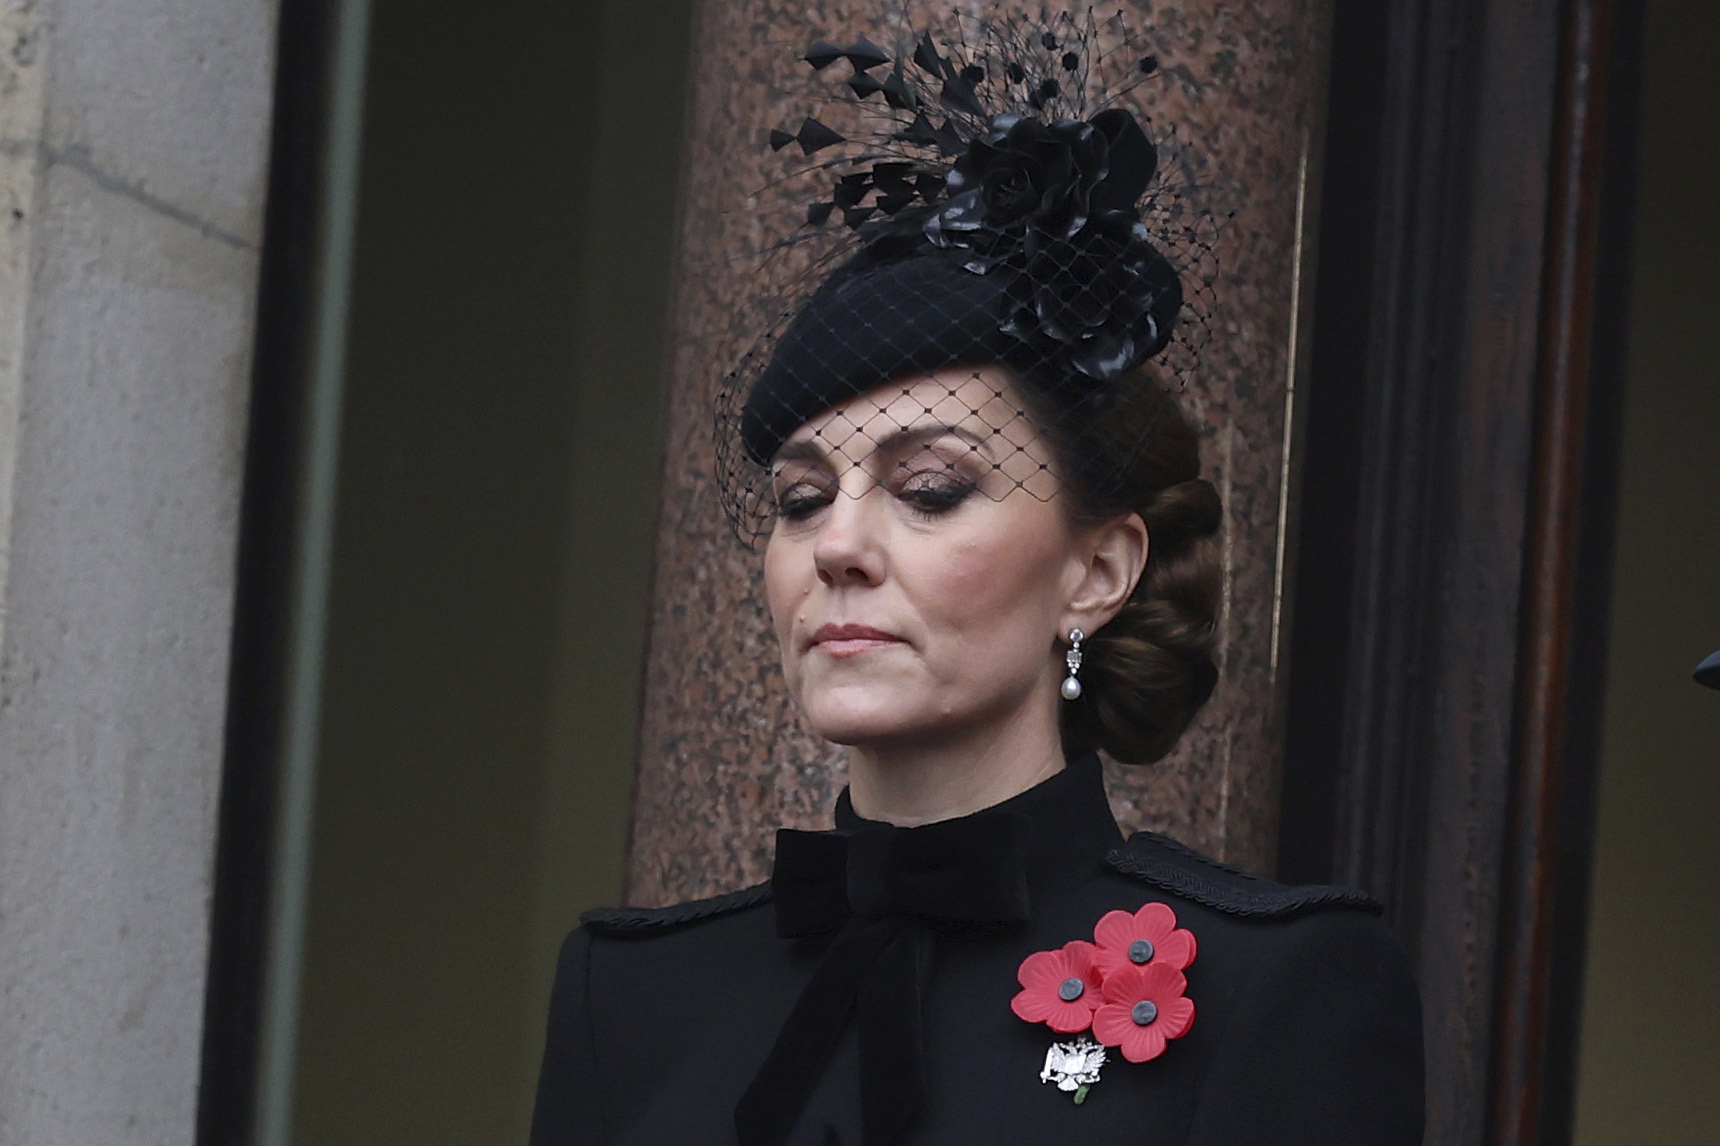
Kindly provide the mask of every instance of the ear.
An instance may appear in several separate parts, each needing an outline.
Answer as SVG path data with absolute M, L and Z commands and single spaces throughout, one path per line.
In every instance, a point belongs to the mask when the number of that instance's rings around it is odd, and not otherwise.
M 1112 619 L 1130 597 L 1145 568 L 1149 544 L 1147 529 L 1139 513 L 1130 513 L 1093 528 L 1081 538 L 1076 584 L 1068 600 L 1060 626 L 1062 632 L 1076 627 L 1092 634 Z

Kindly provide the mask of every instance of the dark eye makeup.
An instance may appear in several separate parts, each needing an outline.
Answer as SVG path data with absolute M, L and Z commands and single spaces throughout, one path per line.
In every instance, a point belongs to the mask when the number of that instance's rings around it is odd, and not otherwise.
M 916 447 L 909 455 L 896 460 L 879 480 L 880 487 L 917 517 L 928 520 L 953 511 L 979 489 L 979 479 L 963 471 L 973 467 L 961 464 L 972 457 L 972 448 L 963 442 L 960 459 L 946 456 L 947 451 L 922 442 L 911 443 Z M 781 465 L 774 476 L 776 517 L 791 524 L 805 521 L 830 504 L 840 491 L 836 480 L 819 461 L 794 458 Z
M 910 474 L 895 492 L 895 496 L 917 511 L 928 516 L 936 516 L 952 510 L 968 498 L 976 489 L 976 483 L 946 468 Z
M 802 480 L 779 489 L 776 494 L 776 512 L 779 517 L 790 522 L 803 521 L 830 503 L 834 496 L 834 488 L 823 484 Z

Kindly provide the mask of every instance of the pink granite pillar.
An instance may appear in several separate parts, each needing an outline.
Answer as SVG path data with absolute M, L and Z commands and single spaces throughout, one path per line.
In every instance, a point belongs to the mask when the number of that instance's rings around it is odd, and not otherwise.
M 892 40 L 881 27 L 881 0 L 705 0 L 698 9 L 685 160 L 667 445 L 629 870 L 629 899 L 655 905 L 753 883 L 768 874 L 775 826 L 823 826 L 844 779 L 843 751 L 809 734 L 785 693 L 759 583 L 759 559 L 731 539 L 712 482 L 710 386 L 744 348 L 731 316 L 749 288 L 744 267 L 728 257 L 760 247 L 759 213 L 781 219 L 764 189 L 783 166 L 762 144 L 767 127 L 797 121 L 807 108 L 798 59 L 813 38 Z M 1109 768 L 1113 804 L 1126 829 L 1151 826 L 1232 863 L 1268 869 L 1275 851 L 1280 744 L 1278 651 L 1287 443 L 1300 278 L 1308 279 L 1300 250 L 1309 140 L 1318 140 L 1330 0 L 1198 0 L 1121 4 L 1134 26 L 1151 28 L 1161 66 L 1174 82 L 1154 89 L 1153 113 L 1204 156 L 1214 206 L 1236 212 L 1223 229 L 1212 338 L 1183 399 L 1205 433 L 1205 467 L 1225 499 L 1226 608 L 1221 624 L 1221 683 L 1211 703 L 1172 756 L 1148 769 Z

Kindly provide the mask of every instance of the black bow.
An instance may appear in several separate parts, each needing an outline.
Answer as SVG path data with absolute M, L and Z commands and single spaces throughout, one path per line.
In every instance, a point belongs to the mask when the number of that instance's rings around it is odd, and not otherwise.
M 851 1016 L 857 1013 L 860 1044 L 862 1130 L 866 1146 L 885 1146 L 898 1140 L 925 1101 L 921 996 L 930 954 L 926 922 L 992 923 L 1019 922 L 1030 918 L 1025 858 L 1030 820 L 1016 813 L 990 812 L 915 828 L 869 825 L 858 830 L 826 832 L 779 830 L 772 883 L 779 931 L 785 939 L 837 933 L 734 1113 L 741 1146 L 781 1146 L 825 1069 Z

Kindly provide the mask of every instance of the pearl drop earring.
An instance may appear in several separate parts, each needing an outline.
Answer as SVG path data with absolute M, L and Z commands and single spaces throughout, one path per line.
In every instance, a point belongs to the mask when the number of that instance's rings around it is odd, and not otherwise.
M 1069 634 L 1070 646 L 1066 652 L 1065 659 L 1068 675 L 1062 682 L 1060 690 L 1061 696 L 1067 701 L 1077 700 L 1082 694 L 1083 690 L 1078 675 L 1082 662 L 1082 645 L 1085 635 L 1080 628 L 1072 628 Z

